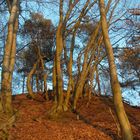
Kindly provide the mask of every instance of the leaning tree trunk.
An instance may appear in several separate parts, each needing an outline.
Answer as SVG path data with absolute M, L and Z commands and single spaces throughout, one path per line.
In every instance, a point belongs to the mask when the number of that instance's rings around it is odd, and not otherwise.
M 89 62 L 88 61 L 88 56 L 89 52 L 93 51 L 92 52 L 92 54 L 90 58 L 92 60 L 92 59 L 94 55 L 96 50 L 95 43 L 95 42 L 97 38 L 97 36 L 99 32 L 100 26 L 100 22 L 98 23 L 97 24 L 94 31 L 93 31 L 87 44 L 86 49 L 84 56 L 84 60 L 81 74 L 79 80 L 78 78 L 78 82 L 76 86 L 74 98 L 73 107 L 74 111 L 76 109 L 77 103 L 79 97 L 82 92 L 83 87 L 84 85 L 85 79 L 88 73 L 89 67 L 92 61 Z
M 122 136 L 124 140 L 133 140 L 133 137 L 129 121 L 125 112 L 124 107 L 122 101 L 121 91 L 117 75 L 117 73 L 114 58 L 113 51 L 109 37 L 108 31 L 108 27 L 106 18 L 105 7 L 104 0 L 99 0 L 100 13 L 101 15 L 102 29 L 104 41 L 107 53 L 108 60 L 109 64 L 110 73 L 111 81 L 111 86 L 113 94 L 115 108 L 117 116 L 118 119 L 121 127 L 122 132 Z
M 12 114 L 13 112 L 12 106 L 11 104 L 12 88 L 11 90 L 12 84 L 12 76 L 14 68 L 15 61 L 16 47 L 16 38 L 18 26 L 18 15 L 19 1 L 17 0 L 13 0 L 12 5 L 10 5 L 10 10 L 9 8 L 10 16 L 8 24 L 8 31 L 6 43 L 5 48 L 3 61 L 2 74 L 2 82 L 1 89 L 2 99 L 3 111 L 7 114 Z
M 37 60 L 37 61 L 33 66 L 33 67 L 29 73 L 27 77 L 27 89 L 30 97 L 33 98 L 34 98 L 34 96 L 31 83 L 32 76 L 35 71 L 39 60 Z

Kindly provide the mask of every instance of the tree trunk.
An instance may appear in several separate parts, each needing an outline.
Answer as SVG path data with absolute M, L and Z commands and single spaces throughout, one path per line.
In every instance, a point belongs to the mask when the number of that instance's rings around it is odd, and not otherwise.
M 53 71 L 53 90 L 54 94 L 55 104 L 57 104 L 58 99 L 58 95 L 56 91 L 57 87 L 56 82 L 56 62 L 54 61 L 56 61 L 54 57 Z
M 23 80 L 22 89 L 22 93 L 26 92 L 24 91 L 25 83 L 25 73 L 23 76 Z
M 76 28 L 73 34 L 71 42 L 72 40 L 71 44 L 70 53 L 70 56 L 69 63 L 66 65 L 67 67 L 69 79 L 68 84 L 67 92 L 66 97 L 64 103 L 64 111 L 67 111 L 68 109 L 68 105 L 71 93 L 73 91 L 72 82 L 73 84 L 72 72 L 73 58 L 73 54 L 75 42 L 76 30 Z
M 2 100 L 2 96 L 0 94 L 0 113 L 4 112 L 3 111 Z
M 86 71 L 82 71 L 82 73 L 79 80 L 78 81 L 75 91 L 74 101 L 73 104 L 73 108 L 75 111 L 77 104 L 77 102 L 79 98 L 83 91 L 83 89 L 86 79 L 88 71 L 87 69 Z
M 97 65 L 96 72 L 96 80 L 98 87 L 98 94 L 100 97 L 101 93 L 100 83 L 99 74 L 98 67 Z
M 32 75 L 31 82 L 32 91 L 34 91 L 34 75 Z
M 46 72 L 43 76 L 44 84 L 44 89 L 45 99 L 48 100 L 49 100 L 48 96 L 47 87 L 47 76 Z
M 1 89 L 2 99 L 3 109 L 6 114 L 12 114 L 13 112 L 13 111 L 11 103 L 12 89 L 11 90 L 12 84 L 12 77 L 14 68 L 16 52 L 16 38 L 18 26 L 18 17 L 19 13 L 18 12 L 19 4 L 18 0 L 13 0 L 13 1 L 12 5 L 10 5 L 11 7 L 9 13 L 10 11 L 10 16 L 8 24 L 8 31 L 6 43 L 5 48 L 3 61 L 2 74 L 2 82 Z
M 38 60 L 33 66 L 33 67 L 29 73 L 27 77 L 27 89 L 30 97 L 33 98 L 34 98 L 34 96 L 31 83 L 32 76 L 36 69 L 38 62 Z
M 39 76 L 37 72 L 36 77 L 36 85 L 37 93 L 39 93 Z
M 41 87 L 41 93 L 43 93 L 43 88 L 44 86 L 42 76 L 41 74 L 41 81 L 40 79 Z
M 90 88 L 89 86 L 88 98 L 87 107 L 89 105 L 93 92 L 93 91 L 95 87 L 96 86 L 93 86 L 94 75 L 95 71 L 95 67 L 94 67 L 90 69 L 89 75 L 90 77 L 89 78 L 90 86 L 89 84 Z
M 105 7 L 104 0 L 99 0 L 100 13 L 101 15 L 102 29 L 104 41 L 107 53 L 108 60 L 109 64 L 110 73 L 111 81 L 111 86 L 113 94 L 115 108 L 117 116 L 118 119 L 121 127 L 122 132 L 122 136 L 124 140 L 133 140 L 133 137 L 129 121 L 125 112 L 124 107 L 122 101 L 121 91 L 120 86 L 118 80 L 116 68 L 114 58 L 112 46 L 110 41 L 108 31 L 108 27 L 106 18 Z
M 63 110 L 63 82 L 62 78 L 61 65 L 61 56 L 63 48 L 63 44 L 62 31 L 62 23 L 59 23 L 58 28 L 56 34 L 56 79 L 58 98 L 58 104 L 57 108 L 58 112 L 64 111 Z

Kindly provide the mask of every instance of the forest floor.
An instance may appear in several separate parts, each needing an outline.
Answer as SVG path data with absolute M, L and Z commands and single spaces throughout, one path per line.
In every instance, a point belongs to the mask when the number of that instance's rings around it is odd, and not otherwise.
M 101 97 L 93 96 L 88 105 L 87 106 L 88 99 L 80 99 L 78 105 L 78 110 L 74 113 L 69 111 L 64 113 L 60 118 L 56 120 L 52 120 L 48 118 L 48 112 L 52 106 L 52 101 L 45 101 L 41 96 L 41 94 L 36 95 L 38 100 L 31 100 L 27 98 L 25 94 L 24 94 L 14 96 L 13 105 L 16 110 L 17 110 L 16 121 L 12 128 L 8 131 L 10 135 L 9 140 L 119 140 L 118 134 L 119 132 L 117 128 L 116 118 L 112 101 L 112 99 L 105 97 Z M 125 104 L 125 108 L 128 116 L 131 123 L 134 136 L 134 140 L 140 140 L 140 108 L 135 108 Z

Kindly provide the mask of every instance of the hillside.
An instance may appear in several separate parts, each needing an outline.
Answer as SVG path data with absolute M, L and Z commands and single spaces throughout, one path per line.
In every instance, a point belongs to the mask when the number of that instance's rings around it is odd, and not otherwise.
M 13 104 L 17 111 L 17 116 L 16 121 L 13 127 L 9 131 L 10 136 L 10 140 L 118 140 L 118 131 L 116 125 L 116 118 L 114 115 L 112 99 L 105 97 L 101 97 L 93 96 L 91 100 L 87 106 L 88 99 L 80 99 L 77 112 L 65 112 L 61 117 L 56 120 L 48 119 L 48 112 L 52 105 L 52 101 L 46 102 L 42 97 L 40 93 L 36 95 L 37 100 L 31 100 L 27 98 L 25 94 L 21 95 L 16 95 L 13 100 Z M 140 108 L 135 108 L 125 104 L 125 108 L 130 121 L 131 122 L 135 140 L 140 140 Z

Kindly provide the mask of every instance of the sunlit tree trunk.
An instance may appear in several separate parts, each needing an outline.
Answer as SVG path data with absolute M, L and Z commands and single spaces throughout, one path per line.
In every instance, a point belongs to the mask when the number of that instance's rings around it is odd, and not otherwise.
M 82 96 L 83 89 L 88 72 L 88 68 L 86 71 L 87 66 L 86 66 L 84 67 L 83 68 L 83 69 L 77 84 L 76 86 L 74 99 L 73 106 L 74 111 L 75 110 L 77 105 L 77 102 L 80 96 L 81 94 Z M 87 65 L 85 61 L 84 63 L 86 65 Z
M 108 26 L 106 18 L 105 7 L 105 5 L 104 0 L 99 0 L 99 4 L 101 17 L 102 27 L 103 36 L 106 49 L 109 65 L 110 72 L 111 86 L 113 94 L 115 108 L 117 116 L 118 119 L 121 127 L 122 132 L 122 136 L 124 140 L 133 140 L 132 132 L 131 129 L 129 121 L 125 112 L 124 107 L 122 101 L 121 91 L 117 75 L 117 73 L 114 58 L 112 46 L 109 37 L 108 30 Z
M 2 99 L 3 109 L 6 114 L 12 114 L 13 111 L 11 103 L 12 87 L 12 77 L 14 68 L 16 53 L 16 40 L 18 25 L 18 20 L 19 10 L 18 12 L 19 5 L 19 1 L 17 0 L 13 0 L 12 4 L 10 5 L 8 5 L 10 14 L 10 16 L 8 24 L 8 30 L 6 43 L 5 48 L 3 61 L 2 74 L 2 82 L 1 89 Z
M 33 65 L 33 67 L 29 73 L 27 77 L 27 89 L 30 97 L 33 98 L 34 98 L 33 90 L 32 87 L 31 83 L 32 75 L 33 75 L 35 71 L 39 60 Z
M 79 76 L 78 81 L 76 85 L 75 91 L 74 95 L 75 93 L 73 105 L 73 109 L 76 109 L 76 105 L 79 97 L 80 95 L 81 93 L 82 95 L 84 85 L 85 83 L 85 81 L 91 66 L 91 64 L 93 61 L 93 59 L 95 55 L 96 49 L 96 45 L 95 41 L 96 41 L 100 25 L 100 24 L 99 22 L 96 26 L 95 30 L 92 33 L 89 40 L 84 53 L 84 60 L 82 68 L 82 72 L 80 74 L 80 78 Z M 89 55 L 90 53 L 90 59 L 88 59 Z
M 4 112 L 3 111 L 2 100 L 1 94 L 0 96 L 0 113 Z
M 63 48 L 63 44 L 62 31 L 62 25 L 63 27 L 62 23 L 59 23 L 56 34 L 56 81 L 57 87 L 56 91 L 57 89 L 58 99 L 58 104 L 57 109 L 58 113 L 60 110 L 60 113 L 63 109 L 63 82 L 62 78 L 61 65 L 61 56 Z
M 70 57 L 69 61 L 68 66 L 67 65 L 69 79 L 68 84 L 67 92 L 66 97 L 64 103 L 64 111 L 67 111 L 68 109 L 68 105 L 71 94 L 71 93 L 73 90 L 73 86 L 72 85 L 73 81 L 72 74 L 73 58 L 73 54 L 75 42 L 76 30 L 75 30 L 73 34 L 72 38 L 71 42 L 72 40 L 71 44 L 70 53 Z

